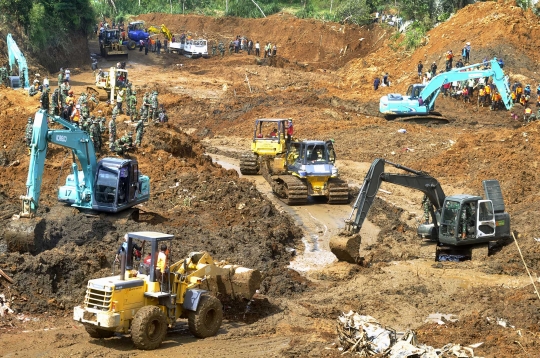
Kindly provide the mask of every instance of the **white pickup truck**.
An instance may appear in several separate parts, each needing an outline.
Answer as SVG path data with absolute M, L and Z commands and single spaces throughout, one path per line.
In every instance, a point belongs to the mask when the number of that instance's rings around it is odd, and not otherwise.
M 184 54 L 186 57 L 195 58 L 203 57 L 204 58 L 208 58 L 207 40 L 203 39 L 186 39 L 179 42 L 171 42 L 169 46 L 169 52 L 176 52 L 180 54 Z

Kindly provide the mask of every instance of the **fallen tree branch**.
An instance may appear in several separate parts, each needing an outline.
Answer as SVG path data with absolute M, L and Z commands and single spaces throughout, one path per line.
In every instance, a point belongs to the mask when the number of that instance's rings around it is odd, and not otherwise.
M 14 283 L 13 279 L 3 272 L 4 271 L 0 269 L 0 276 L 4 277 L 6 280 L 12 284 L 14 284 Z

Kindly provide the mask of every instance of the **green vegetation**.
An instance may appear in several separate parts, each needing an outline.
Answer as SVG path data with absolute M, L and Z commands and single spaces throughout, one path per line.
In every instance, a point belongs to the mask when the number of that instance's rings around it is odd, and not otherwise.
M 95 21 L 95 13 L 91 5 L 90 0 L 0 0 L 0 11 L 5 22 L 16 23 L 21 25 L 29 39 L 30 48 L 34 51 L 42 51 L 49 47 L 54 47 L 59 45 L 68 37 L 74 33 L 89 34 Z
M 372 23 L 375 12 L 397 15 L 405 21 L 412 20 L 413 24 L 406 33 L 405 39 L 401 44 L 407 49 L 413 49 L 420 45 L 425 34 L 435 23 L 447 20 L 454 13 L 468 4 L 469 0 L 279 0 L 106 0 L 0 0 L 0 10 L 3 20 L 11 23 L 16 22 L 22 26 L 29 38 L 29 45 L 35 51 L 43 50 L 50 46 L 59 46 L 69 34 L 76 33 L 88 34 L 99 16 L 124 21 L 139 14 L 153 12 L 180 14 L 194 13 L 215 16 L 233 16 L 258 18 L 271 15 L 281 11 L 291 13 L 300 18 L 312 18 L 328 21 L 366 25 Z M 532 2 L 527 0 L 517 0 L 517 4 L 525 9 L 531 6 Z

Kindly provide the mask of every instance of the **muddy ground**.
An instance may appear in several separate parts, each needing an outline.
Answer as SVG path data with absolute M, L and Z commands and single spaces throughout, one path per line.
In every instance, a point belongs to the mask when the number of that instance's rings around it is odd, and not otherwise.
M 471 344 L 484 342 L 474 353 L 486 357 L 533 357 L 539 348 L 540 304 L 513 241 L 494 247 L 486 261 L 434 262 L 435 247 L 416 238 L 416 226 L 422 215 L 421 192 L 384 184 L 362 230 L 364 266 L 337 262 L 328 249 L 328 239 L 342 229 L 351 209 L 345 205 L 330 206 L 319 202 L 290 208 L 278 200 L 261 177 L 240 177 L 237 172 L 239 153 L 248 149 L 254 118 L 266 117 L 293 118 L 298 137 L 309 139 L 335 139 L 339 170 L 352 189 L 362 182 L 372 160 L 380 157 L 429 173 L 439 180 L 447 195 L 459 193 L 482 195 L 482 179 L 499 179 L 515 234 L 537 287 L 540 251 L 535 219 L 540 209 L 537 193 L 538 123 L 527 124 L 512 120 L 507 112 L 491 110 L 440 96 L 436 106 L 448 121 L 388 121 L 378 115 L 378 98 L 388 92 L 403 92 L 414 80 L 417 60 L 436 61 L 451 46 L 455 51 L 467 41 L 473 41 L 473 60 L 514 51 L 521 60 L 505 57 L 510 78 L 536 85 L 537 63 L 534 56 L 538 18 L 511 5 L 488 2 L 469 6 L 430 32 L 428 44 L 413 53 L 396 50 L 388 28 L 378 26 L 362 28 L 294 19 L 282 14 L 261 20 L 211 19 L 196 16 L 144 15 L 144 21 L 164 23 L 175 33 L 188 29 L 194 34 L 220 40 L 239 34 L 264 42 L 278 42 L 278 56 L 274 66 L 261 65 L 245 53 L 194 60 L 177 55 L 130 52 L 127 68 L 140 100 L 145 91 L 157 89 L 170 118 L 169 124 L 147 127 L 142 146 L 134 154 L 142 172 L 151 176 L 152 200 L 142 205 L 140 222 L 113 215 L 83 213 L 57 203 L 55 187 L 68 175 L 70 160 L 66 149 L 51 146 L 45 168 L 39 214 L 44 220 L 43 246 L 30 253 L 0 253 L 0 268 L 16 282 L 12 285 L 0 277 L 0 292 L 7 297 L 16 313 L 0 317 L 0 340 L 4 355 L 83 356 L 154 355 L 134 350 L 128 336 L 101 340 L 90 339 L 82 327 L 71 320 L 72 308 L 83 300 L 86 280 L 111 274 L 111 261 L 125 231 L 152 230 L 175 234 L 174 260 L 196 250 L 208 250 L 215 258 L 262 270 L 265 279 L 252 307 L 245 302 L 225 303 L 226 322 L 216 338 L 194 340 L 183 322 L 156 354 L 180 354 L 189 352 L 198 356 L 337 356 L 335 321 L 338 314 L 352 310 L 372 316 L 399 331 L 415 329 L 420 342 L 440 347 L 448 343 Z M 28 160 L 23 140 L 26 119 L 38 108 L 38 99 L 10 89 L 0 89 L 0 245 L 11 216 L 19 211 L 19 196 L 24 194 Z M 87 67 L 72 70 L 75 93 L 82 92 L 94 77 Z M 371 86 L 373 76 L 389 71 L 393 85 L 375 92 Z M 425 322 L 429 313 L 456 314 L 458 322 L 439 324 Z M 131 129 L 128 117 L 120 116 L 119 134 Z M 493 22 L 506 24 L 495 37 Z M 518 45 L 523 36 L 531 36 L 527 46 Z M 102 69 L 115 64 L 100 59 Z M 291 34 L 280 30 L 285 22 L 291 29 Z M 470 32 L 485 23 L 485 32 Z M 507 328 L 496 323 L 498 318 L 507 321 Z M 511 24 L 515 31 L 502 31 Z M 93 41 L 89 50 L 97 52 Z

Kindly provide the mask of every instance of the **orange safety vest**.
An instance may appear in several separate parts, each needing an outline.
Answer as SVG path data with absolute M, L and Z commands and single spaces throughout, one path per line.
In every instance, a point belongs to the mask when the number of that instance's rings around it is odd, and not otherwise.
M 532 109 L 530 108 L 526 108 L 525 110 L 525 114 L 531 114 L 532 113 Z
M 77 123 L 79 122 L 80 114 L 80 110 L 76 108 L 73 110 L 72 117 L 73 122 Z
M 479 91 L 479 96 L 484 96 L 485 94 L 485 90 L 482 88 L 480 88 Z
M 521 94 L 523 90 L 521 87 L 517 87 L 516 90 L 516 94 Z
M 489 86 L 485 86 L 485 90 L 486 94 L 488 94 L 489 95 L 491 91 L 491 88 Z

